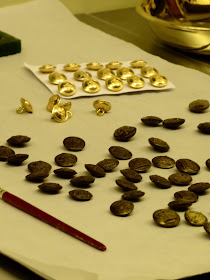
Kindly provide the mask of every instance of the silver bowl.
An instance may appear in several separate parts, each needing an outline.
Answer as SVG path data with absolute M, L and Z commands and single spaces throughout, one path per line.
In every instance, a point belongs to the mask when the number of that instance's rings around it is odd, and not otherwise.
M 146 20 L 149 24 L 151 28 L 158 38 L 164 43 L 175 48 L 188 52 L 207 55 L 210 55 L 210 20 L 196 21 L 182 21 L 169 17 L 163 19 L 156 16 L 152 16 L 144 7 L 148 0 L 141 0 L 137 2 L 136 10 L 138 14 Z

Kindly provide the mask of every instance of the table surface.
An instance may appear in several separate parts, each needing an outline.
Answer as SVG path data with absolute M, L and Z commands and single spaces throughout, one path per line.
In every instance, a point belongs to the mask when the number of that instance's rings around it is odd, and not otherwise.
M 133 8 L 132 8 L 103 12 L 91 14 L 82 14 L 76 15 L 78 19 L 88 24 L 114 36 L 134 44 L 149 53 L 160 56 L 160 57 L 176 64 L 179 64 L 191 68 L 196 69 L 207 74 L 210 74 L 210 58 L 207 56 L 200 56 L 184 53 L 163 45 L 155 36 L 148 25 L 140 17 Z M 20 279 L 24 280 L 31 279 L 43 279 L 19 264 L 0 254 L 0 275 L 2 280 L 16 280 Z M 208 276 L 199 277 L 195 279 L 209 279 Z

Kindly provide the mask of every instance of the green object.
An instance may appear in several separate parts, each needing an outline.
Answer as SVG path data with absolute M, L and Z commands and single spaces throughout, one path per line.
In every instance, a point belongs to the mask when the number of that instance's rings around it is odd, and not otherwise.
M 20 53 L 21 51 L 21 40 L 18 39 L 10 35 L 0 31 L 0 57 L 3 56 L 7 56 L 13 54 Z

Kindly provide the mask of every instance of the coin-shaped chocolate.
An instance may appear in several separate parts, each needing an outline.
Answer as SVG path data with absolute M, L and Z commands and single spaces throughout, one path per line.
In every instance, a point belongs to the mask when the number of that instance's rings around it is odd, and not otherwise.
M 119 179 L 115 180 L 116 183 L 122 190 L 127 192 L 128 191 L 133 190 L 137 190 L 137 186 L 132 182 L 129 181 L 125 179 Z
M 69 195 L 75 200 L 82 201 L 88 201 L 92 198 L 92 194 L 88 191 L 80 189 L 76 189 L 69 191 Z
M 40 161 L 36 161 L 32 162 L 28 165 L 28 170 L 29 168 L 30 172 L 42 171 L 46 173 L 49 173 L 52 167 L 50 164 L 44 161 L 38 160 Z
M 197 226 L 203 226 L 207 221 L 207 217 L 203 214 L 200 212 L 195 211 L 187 210 L 184 215 L 184 216 L 186 220 L 190 225 Z
M 157 175 L 150 175 L 149 177 L 152 182 L 159 188 L 163 189 L 167 189 L 171 187 L 172 184 L 171 183 L 169 180 L 161 176 Z
M 205 230 L 210 236 L 210 222 L 205 222 L 207 223 L 203 223 L 205 224 L 203 226 Z
M 201 113 L 205 111 L 205 110 L 209 108 L 210 105 L 208 100 L 200 99 L 192 101 L 189 105 L 189 110 L 192 112 L 197 113 Z
M 91 175 L 98 178 L 105 177 L 106 174 L 103 168 L 102 169 L 99 165 L 89 164 L 85 164 L 85 168 L 89 171 Z
M 188 189 L 188 190 L 193 192 L 197 194 L 198 195 L 203 194 L 206 190 L 210 188 L 210 183 L 204 182 L 199 182 L 201 183 L 196 183 L 191 185 Z
M 180 217 L 174 210 L 168 209 L 158 209 L 160 210 L 156 210 L 153 214 L 153 218 L 156 224 L 163 227 L 169 228 L 178 226 L 178 225 L 180 221 Z
M 122 196 L 121 195 L 122 199 L 132 201 L 139 201 L 139 198 L 145 195 L 145 193 L 139 190 L 132 190 L 125 192 Z
M 176 161 L 176 165 L 177 169 L 181 172 L 187 173 L 191 175 L 194 175 L 198 173 L 200 169 L 200 167 L 197 163 L 192 160 L 188 159 L 180 159 Z
M 181 191 L 175 192 L 174 195 L 175 199 L 178 200 L 184 200 L 188 201 L 192 203 L 196 202 L 198 199 L 198 195 L 191 191 L 187 190 L 183 190 Z
M 114 157 L 121 160 L 126 160 L 131 158 L 132 157 L 132 153 L 127 149 L 123 147 L 119 146 L 111 146 L 109 149 L 110 154 Z
M 205 163 L 207 168 L 210 170 L 210 158 L 208 159 L 207 159 Z
M 16 147 L 20 147 L 24 146 L 25 143 L 29 142 L 31 138 L 27 136 L 21 135 L 15 135 L 17 136 L 13 136 L 8 139 L 7 138 L 7 143 L 12 146 Z
M 126 169 L 120 170 L 120 171 L 125 178 L 130 181 L 136 183 L 141 181 L 142 180 L 142 176 L 137 172 L 134 170 L 132 170 L 128 168 Z
M 193 204 L 192 203 L 186 200 L 175 200 L 177 201 L 172 201 L 168 203 L 168 205 L 172 210 L 179 211 L 186 211 L 188 207 L 189 207 Z
M 174 129 L 178 129 L 185 121 L 185 119 L 181 118 L 170 118 L 163 120 L 163 122 L 162 123 L 165 128 Z
M 136 134 L 136 128 L 132 126 L 123 126 L 115 130 L 114 135 L 113 135 L 116 140 L 125 142 L 129 140 L 131 138 Z
M 103 168 L 105 172 L 110 172 L 114 170 L 112 169 L 114 169 L 119 165 L 119 161 L 116 159 L 105 159 L 101 161 L 96 164 L 98 165 L 102 168 Z
M 70 179 L 75 175 L 78 173 L 74 170 L 70 168 L 64 167 L 63 168 L 59 168 L 54 170 L 53 172 L 59 177 L 65 179 Z
M 63 143 L 66 149 L 72 151 L 79 151 L 83 150 L 83 149 L 85 146 L 85 141 L 82 139 L 78 137 L 73 137 L 74 136 L 70 137 L 66 137 L 63 141 Z
M 146 172 L 151 168 L 151 164 L 150 160 L 149 160 L 145 158 L 135 158 L 130 161 L 129 160 L 129 165 L 130 169 L 131 169 L 137 172 Z
M 76 176 L 71 179 L 70 182 L 73 186 L 79 187 L 83 188 L 84 186 L 85 188 L 90 187 L 90 183 L 91 185 L 95 180 L 95 178 L 93 176 L 89 175 L 85 176 Z
M 46 193 L 55 194 L 59 192 L 62 188 L 62 186 L 60 184 L 56 183 L 43 183 L 39 185 L 38 184 L 38 188 L 42 191 Z
M 205 123 L 200 123 L 197 127 L 201 133 L 206 134 L 210 134 L 210 122 L 203 122 Z
M 6 161 L 9 156 L 11 156 L 15 155 L 15 153 L 11 148 L 4 146 L 0 146 L 0 161 Z
M 183 173 L 179 172 L 177 173 L 171 174 L 168 178 L 171 183 L 178 186 L 185 186 L 189 185 L 192 180 L 192 178 L 190 174 L 186 173 Z
M 158 117 L 154 116 L 148 116 L 141 118 L 141 120 L 143 123 L 144 124 L 147 126 L 156 127 L 160 124 L 162 123 L 162 119 Z
M 70 167 L 75 165 L 77 161 L 77 157 L 75 155 L 68 153 L 62 153 L 58 155 L 55 158 L 55 163 L 59 166 L 66 167 Z
M 127 216 L 132 213 L 132 212 L 134 208 L 134 204 L 132 202 L 125 200 L 118 200 L 111 204 L 110 209 L 113 214 L 117 216 Z
M 167 156 L 157 156 L 152 159 L 152 161 L 153 165 L 158 168 L 165 169 L 169 169 L 174 167 L 175 165 L 175 160 Z
M 158 138 L 152 137 L 148 139 L 149 142 L 152 147 L 156 150 L 162 152 L 167 152 L 169 149 L 170 148 L 168 144 L 164 141 Z
M 8 164 L 18 166 L 22 164 L 29 156 L 28 154 L 16 154 L 11 156 L 10 155 L 7 159 L 7 162 Z
M 41 182 L 50 175 L 48 174 L 50 173 L 48 173 L 44 171 L 35 171 L 25 176 L 26 180 L 33 182 Z

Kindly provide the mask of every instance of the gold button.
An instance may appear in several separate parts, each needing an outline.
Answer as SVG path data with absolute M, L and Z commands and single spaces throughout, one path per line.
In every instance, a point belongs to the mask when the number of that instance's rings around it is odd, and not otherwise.
M 67 78 L 63 73 L 55 72 L 51 72 L 53 73 L 49 74 L 49 79 L 51 83 L 57 85 L 61 82 L 68 79 Z
M 108 62 L 110 63 L 106 64 L 106 67 L 112 70 L 115 70 L 121 67 L 122 65 L 122 63 L 117 61 L 111 61 L 113 62 Z
M 74 74 L 74 78 L 79 81 L 83 81 L 83 80 L 91 78 L 92 76 L 89 72 L 83 71 L 76 71 Z
M 69 81 L 64 81 L 60 83 L 59 82 L 58 89 L 59 92 L 62 96 L 69 97 L 75 94 L 76 90 L 76 86 L 74 85 L 75 84 Z
M 100 85 L 98 81 L 94 79 L 87 79 L 82 82 L 82 86 L 85 92 L 90 93 L 97 93 L 100 89 Z
M 107 68 L 103 68 L 97 71 L 97 75 L 99 79 L 105 80 L 112 77 L 115 77 L 115 75 L 113 71 L 111 69 Z
M 146 62 L 142 60 L 135 60 L 131 62 L 130 63 L 131 67 L 136 68 L 144 68 L 142 67 L 146 66 L 147 62 Z
M 150 77 L 150 82 L 154 87 L 161 88 L 166 86 L 167 84 L 167 78 L 165 76 L 158 74 L 154 75 Z
M 152 76 L 153 75 L 158 74 L 158 70 L 155 68 L 147 66 L 146 66 L 142 68 L 141 69 L 141 73 L 143 77 L 148 78 Z
M 42 73 L 51 73 L 55 71 L 56 68 L 57 67 L 50 64 L 46 64 L 44 65 L 40 67 L 39 66 L 39 71 Z
M 133 75 L 134 75 L 134 73 L 132 69 L 126 67 L 122 67 L 122 68 L 117 69 L 117 76 L 122 79 L 125 80 L 127 80 L 127 78 Z
M 52 95 L 48 101 L 47 106 L 47 110 L 50 112 L 52 112 L 52 110 L 54 106 L 59 104 L 61 100 L 60 96 L 58 95 L 53 95 L 53 97 Z
M 69 63 L 63 66 L 63 67 L 65 71 L 73 72 L 78 71 L 78 70 L 81 66 L 79 64 L 73 63 Z
M 86 64 L 86 65 L 89 70 L 98 70 L 104 67 L 103 66 L 103 65 L 98 62 L 93 62 Z
M 65 122 L 72 116 L 72 113 L 70 111 L 66 110 L 65 106 L 59 105 L 60 104 L 56 105 L 55 105 L 52 110 L 52 116 L 51 118 L 55 120 L 55 121 L 60 123 Z
M 31 103 L 27 100 L 23 98 L 20 99 L 21 105 L 21 107 L 17 108 L 16 112 L 19 114 L 26 113 L 24 112 L 33 113 L 33 109 Z
M 145 81 L 140 76 L 134 75 L 129 77 L 128 76 L 127 81 L 128 85 L 132 88 L 139 89 L 144 87 L 145 83 Z
M 104 113 L 108 112 L 111 108 L 111 104 L 107 101 L 103 100 L 97 100 L 93 102 L 93 105 L 96 110 L 96 114 L 99 116 L 103 116 L 104 114 Z
M 109 91 L 117 92 L 121 90 L 124 86 L 124 85 L 121 79 L 117 77 L 113 77 L 115 78 L 109 78 L 105 80 L 107 81 L 105 81 L 107 89 L 111 90 Z

